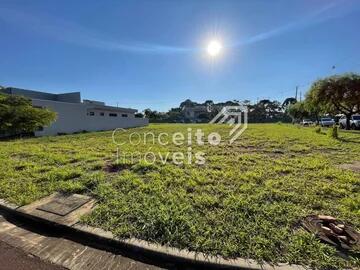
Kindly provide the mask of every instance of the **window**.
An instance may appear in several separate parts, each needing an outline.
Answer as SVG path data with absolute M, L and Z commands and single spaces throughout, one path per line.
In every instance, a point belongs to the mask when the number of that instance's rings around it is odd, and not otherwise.
M 94 116 L 95 114 L 95 112 L 89 112 L 90 117 L 91 116 Z
M 123 114 L 120 116 L 124 117 L 128 117 L 128 115 L 127 114 Z
M 115 113 L 109 113 L 109 116 L 112 117 L 117 117 L 117 114 Z
M 104 116 L 106 114 L 104 112 L 100 112 L 100 116 Z

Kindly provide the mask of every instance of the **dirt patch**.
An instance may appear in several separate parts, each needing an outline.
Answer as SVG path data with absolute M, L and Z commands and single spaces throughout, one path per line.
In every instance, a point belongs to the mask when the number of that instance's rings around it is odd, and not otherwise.
M 118 163 L 120 164 L 113 163 L 115 164 L 107 164 L 104 169 L 106 172 L 110 173 L 114 173 L 124 170 L 129 169 L 131 168 L 133 164 L 123 163 Z
M 356 162 L 349 164 L 343 164 L 338 166 L 339 168 L 348 170 L 352 170 L 352 171 L 360 173 L 360 161 L 356 161 Z

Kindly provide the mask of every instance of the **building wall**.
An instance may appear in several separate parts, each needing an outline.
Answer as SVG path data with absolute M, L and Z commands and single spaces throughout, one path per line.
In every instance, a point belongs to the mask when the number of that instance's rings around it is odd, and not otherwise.
M 104 110 L 92 110 L 92 105 L 81 103 L 74 103 L 58 102 L 54 101 L 33 99 L 32 102 L 34 106 L 45 107 L 57 112 L 57 120 L 49 126 L 40 131 L 35 132 L 36 137 L 37 136 L 57 135 L 59 133 L 71 133 L 85 131 L 91 131 L 112 130 L 116 128 L 126 128 L 144 126 L 148 125 L 148 119 L 144 118 L 135 118 L 133 113 L 129 113 L 128 111 L 124 111 L 123 113 L 128 115 L 128 117 L 121 117 L 122 111 L 115 111 L 111 110 L 108 111 Z M 109 113 L 117 113 L 118 117 L 109 117 Z M 96 115 L 91 116 L 87 113 L 90 111 L 94 111 Z M 100 116 L 99 112 L 104 112 L 106 116 Z

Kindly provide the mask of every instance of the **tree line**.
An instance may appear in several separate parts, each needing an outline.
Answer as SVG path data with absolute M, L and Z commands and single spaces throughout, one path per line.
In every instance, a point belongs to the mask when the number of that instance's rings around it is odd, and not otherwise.
M 294 123 L 306 118 L 312 118 L 318 122 L 321 116 L 328 115 L 334 116 L 340 114 L 345 115 L 347 119 L 346 129 L 350 129 L 350 120 L 352 115 L 356 114 L 360 114 L 360 75 L 355 73 L 346 73 L 346 74 L 330 76 L 316 81 L 312 84 L 305 96 L 305 100 L 300 102 L 294 97 L 288 97 L 282 102 L 275 100 L 264 99 L 252 104 L 248 99 L 240 102 L 248 107 L 248 121 L 251 123 L 292 122 Z M 143 113 L 145 117 L 149 118 L 150 122 L 168 122 L 172 123 L 187 122 L 191 122 L 191 119 L 187 119 L 184 114 L 184 108 L 187 106 L 202 106 L 215 105 L 215 108 L 211 112 L 200 115 L 198 122 L 208 122 L 218 113 L 221 106 L 230 106 L 239 104 L 240 101 L 236 100 L 215 104 L 212 100 L 208 100 L 203 103 L 194 102 L 188 99 L 181 103 L 179 107 L 170 109 L 168 112 L 158 112 L 147 108 Z
M 293 97 L 286 98 L 282 103 L 276 100 L 263 99 L 253 104 L 248 100 L 240 102 L 248 107 L 248 122 L 253 123 L 290 122 L 300 121 L 305 118 L 313 118 L 318 121 L 321 116 L 326 115 L 336 115 L 341 114 L 346 116 L 346 128 L 350 130 L 350 121 L 353 114 L 360 114 L 360 75 L 355 73 L 346 73 L 348 74 L 336 75 L 317 80 L 311 86 L 305 97 L 305 101 L 299 102 Z M 30 99 L 21 96 L 2 94 L 0 92 L 0 135 L 8 134 L 6 135 L 29 133 L 33 132 L 44 126 L 47 126 L 56 120 L 56 113 L 44 108 L 34 108 Z M 147 117 L 152 122 L 186 123 L 193 121 L 184 115 L 184 109 L 199 106 L 209 107 L 212 110 L 206 110 L 198 115 L 197 122 L 208 123 L 219 111 L 224 106 L 233 106 L 239 104 L 240 101 L 236 100 L 219 103 L 215 103 L 211 100 L 208 100 L 203 103 L 197 103 L 188 99 L 181 103 L 179 107 L 170 109 L 168 112 L 158 112 L 147 108 L 143 113 L 138 113 L 135 117 Z M 0 90 L 4 87 L 0 86 Z
M 172 108 L 167 112 L 159 112 L 155 110 L 147 109 L 144 110 L 143 115 L 148 118 L 151 123 L 187 123 L 194 122 L 194 119 L 187 118 L 184 112 L 184 105 L 185 103 L 188 107 L 190 103 L 194 106 L 201 106 L 216 105 L 210 111 L 200 114 L 196 121 L 199 123 L 207 123 L 220 111 L 223 106 L 235 106 L 241 103 L 247 106 L 248 110 L 248 122 L 258 123 L 285 122 L 291 122 L 292 118 L 287 114 L 285 106 L 280 102 L 276 100 L 263 99 L 258 102 L 253 104 L 248 100 L 240 101 L 236 100 L 219 103 L 215 103 L 211 100 L 208 100 L 203 103 L 194 102 L 188 99 L 180 104 L 180 107 Z

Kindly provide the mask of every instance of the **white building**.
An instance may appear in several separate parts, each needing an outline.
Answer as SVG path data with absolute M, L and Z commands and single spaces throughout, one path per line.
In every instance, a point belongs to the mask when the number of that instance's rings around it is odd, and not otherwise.
M 24 96 L 31 99 L 34 107 L 47 108 L 57 113 L 57 119 L 49 126 L 35 132 L 36 136 L 56 135 L 60 133 L 71 133 L 85 131 L 92 131 L 111 130 L 117 128 L 122 128 L 139 127 L 148 125 L 148 119 L 135 117 L 136 110 L 135 109 L 106 106 L 104 102 L 85 100 L 81 101 L 80 92 L 76 92 L 60 94 L 54 94 L 29 90 L 8 87 L 0 91 L 7 94 Z

